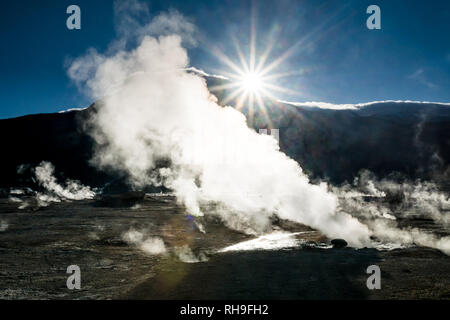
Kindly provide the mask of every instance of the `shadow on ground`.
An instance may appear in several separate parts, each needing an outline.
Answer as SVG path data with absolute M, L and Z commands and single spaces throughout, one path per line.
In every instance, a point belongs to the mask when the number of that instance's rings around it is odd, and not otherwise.
M 154 278 L 149 279 L 127 294 L 124 298 L 135 299 L 364 299 L 368 298 L 368 290 L 366 286 L 366 267 L 380 261 L 377 250 L 371 249 L 355 250 L 347 248 L 326 250 L 322 249 L 241 252 L 225 253 L 214 256 L 206 263 L 187 264 L 168 260 L 161 264 Z

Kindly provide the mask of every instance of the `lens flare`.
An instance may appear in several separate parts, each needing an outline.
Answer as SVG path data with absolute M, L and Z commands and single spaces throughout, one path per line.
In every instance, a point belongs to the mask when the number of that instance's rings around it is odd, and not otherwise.
M 271 122 L 266 109 L 269 101 L 271 105 L 279 103 L 279 98 L 275 94 L 279 93 L 296 94 L 297 92 L 279 86 L 273 83 L 281 78 L 294 75 L 296 72 L 291 72 L 275 73 L 275 68 L 279 66 L 290 54 L 284 54 L 278 58 L 270 61 L 269 57 L 275 41 L 275 35 L 271 35 L 264 51 L 260 54 L 257 53 L 256 44 L 256 28 L 253 20 L 249 40 L 249 54 L 245 55 L 240 45 L 236 39 L 232 38 L 235 49 L 238 57 L 237 62 L 230 58 L 221 50 L 216 47 L 210 47 L 211 51 L 223 64 L 227 66 L 227 70 L 213 70 L 218 74 L 225 76 L 227 80 L 224 84 L 209 87 L 212 92 L 220 92 L 222 97 L 221 104 L 224 105 L 233 102 L 234 107 L 239 110 L 244 108 L 248 110 L 248 118 L 249 124 L 253 124 L 254 111 L 259 111 L 258 114 L 265 118 L 265 122 L 271 127 Z

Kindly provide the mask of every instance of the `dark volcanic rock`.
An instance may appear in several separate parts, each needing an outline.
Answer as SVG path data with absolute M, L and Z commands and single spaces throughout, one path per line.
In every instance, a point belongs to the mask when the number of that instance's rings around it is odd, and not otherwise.
M 141 191 L 131 191 L 126 193 L 116 194 L 107 194 L 99 196 L 99 198 L 96 203 L 97 206 L 106 207 L 130 207 L 145 199 L 145 193 Z
M 140 203 L 139 208 L 106 208 L 94 206 L 95 201 L 88 200 L 54 203 L 32 214 L 14 210 L 11 201 L 0 199 L 0 219 L 8 223 L 8 228 L 0 233 L 0 299 L 204 299 L 393 299 L 450 299 L 450 257 L 434 249 L 418 247 L 381 251 L 374 249 L 345 250 L 317 248 L 316 241 L 306 242 L 311 246 L 285 250 L 219 252 L 223 248 L 252 239 L 249 236 L 229 229 L 204 217 L 200 221 L 208 232 L 202 233 L 196 228 L 173 196 L 146 196 Z M 161 238 L 169 250 L 187 246 L 195 253 L 209 254 L 209 261 L 198 263 L 184 263 L 178 256 L 171 254 L 160 256 L 148 255 L 139 248 L 123 241 L 123 234 L 131 229 L 145 232 L 148 236 Z M 66 286 L 67 276 L 66 272 L 68 264 L 78 264 L 82 269 L 82 290 L 68 290 Z M 382 290 L 368 290 L 366 268 L 374 264 L 378 265 L 382 271 Z M 310 233 L 300 233 L 299 240 L 310 241 Z
M 331 239 L 331 244 L 332 244 L 334 248 L 342 248 L 346 247 L 348 243 L 343 239 L 333 239 L 332 241 Z

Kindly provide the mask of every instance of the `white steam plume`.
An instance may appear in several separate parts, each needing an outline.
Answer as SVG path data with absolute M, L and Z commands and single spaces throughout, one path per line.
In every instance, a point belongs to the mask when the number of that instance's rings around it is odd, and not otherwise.
M 6 231 L 9 227 L 9 225 L 7 221 L 5 220 L 0 220 L 0 232 L 2 232 Z
M 186 50 L 182 47 L 182 39 L 189 39 L 193 28 L 180 14 L 163 14 L 141 27 L 132 17 L 148 11 L 140 2 L 132 1 L 116 10 L 131 10 L 132 15 L 121 14 L 125 19 L 119 26 L 121 36 L 104 55 L 92 50 L 74 61 L 68 71 L 69 76 L 94 99 L 102 98 L 87 126 L 98 145 L 92 162 L 100 168 L 108 168 L 127 173 L 131 183 L 137 187 L 149 185 L 163 185 L 173 190 L 179 201 L 185 205 L 189 213 L 195 215 L 210 213 L 220 215 L 228 226 L 251 233 L 260 233 L 270 229 L 270 216 L 275 215 L 281 218 L 303 223 L 319 230 L 329 237 L 343 237 L 353 246 L 370 245 L 370 236 L 374 235 L 382 240 L 415 243 L 435 247 L 448 253 L 448 239 L 436 237 L 416 230 L 401 230 L 396 226 L 394 213 L 386 206 L 372 204 L 366 205 L 353 200 L 355 191 L 335 190 L 336 194 L 328 191 L 325 182 L 318 185 L 311 184 L 299 165 L 280 151 L 274 137 L 258 134 L 247 126 L 244 115 L 232 108 L 219 106 L 216 98 L 209 93 L 205 82 L 200 76 L 188 72 L 190 67 Z M 386 192 L 369 181 L 359 192 L 376 197 L 384 197 Z M 130 40 L 123 28 L 134 29 Z M 354 212 L 364 224 L 352 216 Z M 434 219 L 439 219 L 439 215 L 433 214 Z M 410 193 L 421 193 L 420 189 Z
M 203 215 L 202 205 L 215 203 L 219 214 L 229 226 L 248 231 L 261 232 L 269 228 L 271 216 L 275 214 L 281 218 L 303 223 L 318 229 L 330 237 L 342 237 L 355 246 L 360 246 L 368 243 L 370 233 L 367 227 L 348 214 L 336 212 L 337 197 L 327 191 L 327 184 L 313 185 L 296 162 L 280 152 L 275 139 L 266 135 L 260 135 L 248 127 L 244 115 L 231 107 L 221 107 L 209 92 L 203 78 L 185 71 L 188 66 L 188 57 L 179 35 L 169 35 L 157 38 L 146 36 L 137 48 L 129 51 L 119 50 L 113 54 L 92 57 L 92 52 L 76 60 L 69 70 L 75 81 L 83 80 L 94 97 L 104 97 L 98 105 L 98 112 L 91 120 L 92 134 L 98 145 L 93 162 L 101 168 L 111 168 L 128 173 L 131 183 L 137 186 L 160 183 L 175 191 L 177 199 L 186 206 L 190 214 Z M 170 161 L 170 167 L 157 170 L 157 162 L 165 159 Z M 94 72 L 83 73 L 84 62 L 91 66 L 94 60 L 95 64 Z
M 192 251 L 190 247 L 186 245 L 183 246 L 175 247 L 174 246 L 173 251 L 176 257 L 181 261 L 187 263 L 195 263 L 204 262 L 208 261 L 208 260 L 207 256 L 203 253 L 202 252 L 197 255 L 193 252 Z
M 397 218 L 405 218 L 424 217 L 433 220 L 435 224 L 447 231 L 450 223 L 448 211 L 450 210 L 450 197 L 444 192 L 440 191 L 437 185 L 431 182 L 423 182 L 419 181 L 413 182 L 406 180 L 398 181 L 391 179 L 377 179 L 374 174 L 365 169 L 354 181 L 352 185 L 347 184 L 340 187 L 332 187 L 333 191 L 339 198 L 338 212 L 349 212 L 367 225 L 373 231 L 373 235 L 385 243 L 390 242 L 405 244 L 416 244 L 436 248 L 450 255 L 450 236 L 440 237 L 416 228 L 407 227 L 399 228 Z
M 123 240 L 128 243 L 135 246 L 144 252 L 150 255 L 157 255 L 166 254 L 167 250 L 163 241 L 163 240 L 157 237 L 148 237 L 142 232 L 132 229 L 131 229 L 122 235 Z
M 50 202 L 58 202 L 62 199 L 67 200 L 76 200 L 91 199 L 95 196 L 95 192 L 88 187 L 82 185 L 78 182 L 73 180 L 66 180 L 64 185 L 59 184 L 54 174 L 55 167 L 49 162 L 43 161 L 34 170 L 37 181 L 46 191 L 46 193 L 37 193 L 37 200 L 43 204 Z

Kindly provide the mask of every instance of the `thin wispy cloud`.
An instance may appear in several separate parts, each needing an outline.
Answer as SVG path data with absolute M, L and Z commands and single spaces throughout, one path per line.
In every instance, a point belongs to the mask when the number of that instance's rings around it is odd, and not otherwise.
M 430 81 L 423 68 L 420 68 L 408 76 L 408 79 L 411 79 L 416 81 L 426 86 L 431 89 L 437 88 L 439 86 L 438 85 L 431 81 Z

